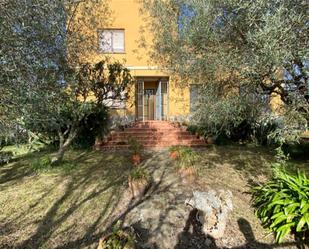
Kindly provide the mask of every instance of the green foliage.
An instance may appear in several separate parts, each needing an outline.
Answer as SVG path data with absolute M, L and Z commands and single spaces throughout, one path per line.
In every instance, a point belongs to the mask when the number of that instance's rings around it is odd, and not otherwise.
M 308 142 L 303 142 L 301 143 L 287 144 L 283 145 L 283 148 L 282 148 L 285 154 L 289 154 L 291 158 L 297 159 L 304 158 L 308 158 L 309 144 Z
M 169 152 L 176 152 L 180 151 L 183 147 L 182 145 L 174 145 L 170 147 L 169 147 L 168 151 L 169 149 Z
M 197 125 L 190 125 L 187 127 L 187 131 L 191 134 L 195 135 L 197 132 L 199 128 Z
M 51 160 L 50 156 L 42 156 L 44 157 L 40 157 L 34 160 L 31 164 L 32 169 L 36 172 L 46 171 L 47 170 L 51 169 Z
M 187 168 L 194 167 L 195 163 L 199 160 L 200 157 L 198 153 L 193 150 L 192 148 L 185 146 L 174 146 L 176 147 L 171 147 L 170 150 L 171 152 L 174 151 L 178 152 L 177 162 L 177 166 L 181 168 Z
M 171 70 L 180 78 L 179 84 L 186 86 L 191 83 L 202 86 L 193 121 L 199 126 L 204 128 L 207 133 L 214 134 L 225 133 L 229 136 L 232 132 L 244 129 L 250 132 L 270 114 L 269 105 L 273 95 L 277 95 L 285 106 L 285 110 L 279 110 L 283 117 L 281 126 L 276 127 L 277 134 L 275 138 L 279 140 L 296 140 L 300 134 L 293 130 L 304 130 L 309 120 L 308 81 L 309 77 L 308 23 L 307 2 L 302 0 L 267 1 L 219 0 L 215 1 L 205 0 L 160 0 L 156 1 L 144 0 L 145 8 L 153 18 L 148 22 L 155 33 L 153 58 L 160 62 L 162 66 Z M 265 137 L 261 134 L 255 135 L 262 135 L 261 140 L 265 143 Z
M 34 2 L 13 1 L 5 0 L 0 3 L 0 29 L 1 35 L 0 66 L 0 139 L 3 131 L 7 131 L 1 127 L 10 121 L 12 126 L 25 127 L 43 140 L 59 143 L 59 157 L 52 160 L 56 162 L 61 160 L 65 151 L 81 133 L 80 143 L 92 143 L 94 135 L 98 133 L 98 121 L 103 121 L 102 126 L 106 125 L 106 103 L 120 98 L 125 98 L 123 91 L 133 80 L 129 72 L 121 63 L 108 61 L 106 58 L 99 62 L 92 65 L 83 61 L 84 56 L 97 50 L 97 34 L 92 32 L 81 32 L 81 30 L 95 29 L 99 26 L 106 26 L 109 21 L 108 3 L 102 0 L 76 1 L 64 1 L 38 0 Z M 85 134 L 87 130 L 91 134 L 89 141 L 85 141 Z M 93 13 L 99 14 L 101 18 L 93 18 Z M 6 41 L 1 42 L 4 36 Z M 93 117 L 99 115 L 98 119 Z
M 278 139 L 273 138 L 273 134 L 279 129 L 280 129 L 280 121 L 275 119 L 270 116 L 266 117 L 268 118 L 257 120 L 260 122 L 257 122 L 253 125 L 252 130 L 252 134 L 253 140 L 255 140 L 258 144 L 262 145 L 266 145 L 275 144 L 279 142 Z
M 107 134 L 107 128 L 108 112 L 107 108 L 103 106 L 104 107 L 95 107 L 91 113 L 80 122 L 79 134 L 75 140 L 73 144 L 74 147 L 81 148 L 86 148 L 94 145 L 96 137 L 102 137 L 106 132 Z
M 144 148 L 142 144 L 138 142 L 135 138 L 131 137 L 128 139 L 129 149 L 130 150 L 134 153 L 132 154 L 140 154 L 142 152 L 143 148 Z
M 276 233 L 276 241 L 279 243 L 291 232 L 303 241 L 305 235 L 309 230 L 309 181 L 304 172 L 298 171 L 297 175 L 290 174 L 280 167 L 276 167 L 274 170 L 274 175 L 272 180 L 261 186 L 256 187 L 252 189 L 253 199 L 253 204 L 256 209 L 256 214 L 261 220 L 264 226 Z
M 233 132 L 233 130 L 245 123 L 250 123 L 254 121 L 254 117 L 258 114 L 259 109 L 257 103 L 255 103 L 250 99 L 245 96 L 227 95 L 230 93 L 225 93 L 220 89 L 220 85 L 216 86 L 209 84 L 211 85 L 204 86 L 200 92 L 200 96 L 198 101 L 197 109 L 193 115 L 193 122 L 208 135 L 217 135 L 224 134 L 230 136 Z
M 140 167 L 136 167 L 134 168 L 130 171 L 130 175 L 129 176 L 131 180 L 139 181 L 140 180 L 147 180 L 149 177 L 149 175 L 146 170 Z
M 218 96 L 213 92 L 206 93 L 208 87 L 205 87 L 205 92 L 200 98 L 199 109 L 195 111 L 192 117 L 192 123 L 187 129 L 193 134 L 197 134 L 201 136 L 214 136 L 219 138 L 215 141 L 220 143 L 219 140 L 227 142 L 230 140 L 235 142 L 244 141 L 253 142 L 262 145 L 276 144 L 279 143 L 278 136 L 274 134 L 284 125 L 280 121 L 280 120 L 269 113 L 263 114 L 264 110 L 263 106 L 256 102 L 236 96 L 225 97 L 225 100 L 218 102 Z M 211 96 L 217 96 L 214 98 Z
M 12 160 L 13 156 L 13 152 L 9 151 L 0 151 L 0 165 L 2 165 L 6 163 L 8 163 Z
M 111 234 L 106 237 L 107 238 L 103 240 L 102 245 L 103 249 L 134 249 L 135 247 L 135 237 L 132 232 L 125 231 L 122 229 L 120 229 L 119 224 L 116 224 L 113 228 L 113 230 Z

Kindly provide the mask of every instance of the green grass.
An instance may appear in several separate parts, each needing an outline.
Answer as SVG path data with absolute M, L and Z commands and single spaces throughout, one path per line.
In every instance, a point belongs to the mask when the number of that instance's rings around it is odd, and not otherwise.
M 98 241 L 106 229 L 127 185 L 128 176 L 132 167 L 129 157 L 130 153 L 122 152 L 106 152 L 87 150 L 71 150 L 66 153 L 63 163 L 55 168 L 51 167 L 36 168 L 35 163 L 43 158 L 50 157 L 52 152 L 48 150 L 42 150 L 37 152 L 25 154 L 18 157 L 12 162 L 0 167 L 0 248 L 55 248 L 59 249 L 74 248 L 96 248 Z M 234 197 L 235 203 L 235 217 L 241 217 L 246 216 L 257 228 L 259 224 L 250 208 L 250 197 L 242 193 L 248 190 L 248 183 L 266 180 L 271 173 L 270 163 L 273 159 L 274 153 L 267 148 L 240 146 L 213 146 L 199 152 L 201 159 L 195 164 L 200 170 L 198 182 L 200 186 L 227 188 L 237 193 Z M 167 151 L 159 156 L 151 153 L 151 163 L 146 165 L 149 172 L 154 172 L 157 168 L 168 169 L 176 175 L 167 175 L 166 179 L 175 180 L 178 174 L 166 163 L 170 160 Z M 298 161 L 297 167 L 308 168 L 308 161 Z M 191 187 L 185 190 L 192 192 Z M 162 207 L 163 211 L 169 207 Z
M 33 165 L 39 158 L 50 156 L 52 152 L 44 151 L 27 154 L 11 163 L 0 167 L 0 248 L 14 247 L 27 248 L 54 248 L 61 245 L 65 242 L 71 242 L 70 248 L 75 248 L 80 244 L 88 245 L 97 242 L 106 227 L 106 223 L 118 202 L 125 186 L 131 165 L 128 165 L 126 155 L 108 154 L 97 151 L 73 150 L 67 152 L 63 163 L 57 167 L 42 171 L 33 170 Z
M 21 144 L 19 145 L 14 145 L 4 146 L 6 147 L 2 148 L 2 151 L 9 151 L 13 153 L 14 157 L 17 157 L 28 154 L 29 153 L 40 150 L 44 148 L 44 145 L 42 144 L 35 144 L 34 146 L 30 147 L 29 145 L 25 144 Z

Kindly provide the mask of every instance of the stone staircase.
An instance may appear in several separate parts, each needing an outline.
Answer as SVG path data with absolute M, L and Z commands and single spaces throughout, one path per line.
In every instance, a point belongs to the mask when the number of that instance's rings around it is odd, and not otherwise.
M 131 127 L 125 128 L 121 131 L 115 131 L 110 134 L 105 141 L 101 141 L 95 145 L 97 146 L 95 147 L 107 150 L 112 149 L 127 149 L 129 146 L 127 141 L 131 138 L 135 138 L 139 142 L 147 149 L 166 148 L 175 145 L 184 145 L 194 147 L 201 147 L 206 146 L 206 143 L 195 136 L 190 134 L 189 132 L 182 129 L 177 124 L 167 121 L 147 121 L 143 122 L 139 121 L 134 123 Z

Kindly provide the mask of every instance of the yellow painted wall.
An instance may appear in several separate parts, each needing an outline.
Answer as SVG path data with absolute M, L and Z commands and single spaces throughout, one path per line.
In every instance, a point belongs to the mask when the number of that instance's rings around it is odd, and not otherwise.
M 110 53 L 101 53 L 98 49 L 87 52 L 84 58 L 85 62 L 95 63 L 103 59 L 107 56 L 122 63 L 131 70 L 131 75 L 135 77 L 152 76 L 163 77 L 169 76 L 168 72 L 160 71 L 156 63 L 150 60 L 149 51 L 153 38 L 153 34 L 146 28 L 145 21 L 148 17 L 140 11 L 141 7 L 139 0 L 109 0 L 109 7 L 111 14 L 106 22 L 102 21 L 106 17 L 105 13 L 98 11 L 92 11 L 93 15 L 97 21 L 98 26 L 92 28 L 92 30 L 87 30 L 88 34 L 90 32 L 94 36 L 98 34 L 98 30 L 107 28 L 124 29 L 125 31 L 125 52 L 116 54 Z M 189 111 L 189 89 L 179 87 L 173 77 L 169 77 L 169 111 L 168 116 L 188 115 Z M 130 98 L 127 103 L 126 115 L 135 115 L 135 89 L 133 86 L 129 91 Z M 117 113 L 125 113 L 122 109 L 121 111 L 117 111 Z

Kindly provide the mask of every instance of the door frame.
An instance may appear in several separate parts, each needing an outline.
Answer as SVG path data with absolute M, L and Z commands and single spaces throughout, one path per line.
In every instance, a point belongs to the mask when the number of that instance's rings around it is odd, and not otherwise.
M 157 81 L 158 85 L 156 91 L 156 101 L 155 111 L 156 117 L 155 115 L 155 120 L 161 120 L 165 119 L 167 120 L 169 116 L 169 77 L 165 77 L 161 76 L 163 77 L 136 77 L 135 94 L 135 107 L 136 113 L 135 111 L 136 120 L 143 121 L 144 123 L 145 119 L 144 101 L 144 97 L 145 83 L 148 82 L 152 81 Z M 164 113 L 164 106 L 162 94 L 162 84 L 165 84 L 166 89 L 166 109 Z

